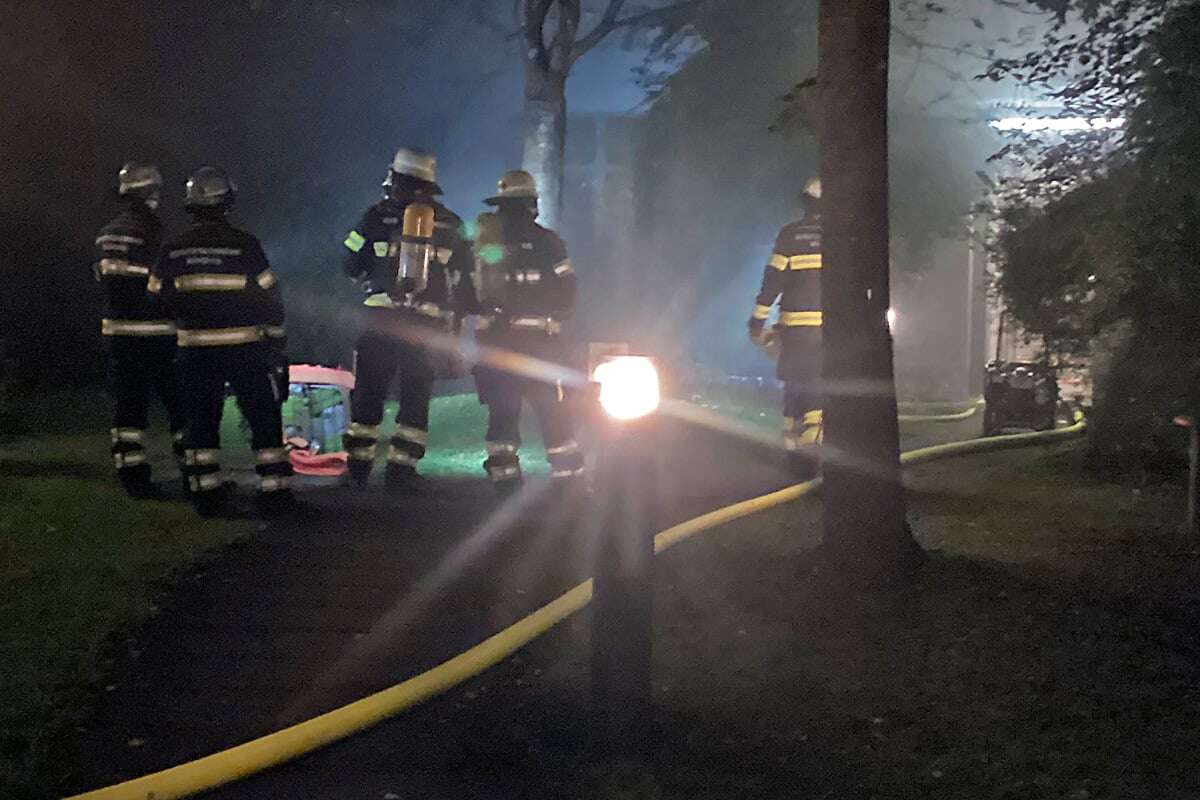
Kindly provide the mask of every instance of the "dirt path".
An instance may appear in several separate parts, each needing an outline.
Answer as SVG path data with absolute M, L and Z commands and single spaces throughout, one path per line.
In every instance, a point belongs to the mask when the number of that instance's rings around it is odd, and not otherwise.
M 319 524 L 302 530 L 269 528 L 178 588 L 165 608 L 129 646 L 92 723 L 82 737 L 84 771 L 79 788 L 103 785 L 192 759 L 272 731 L 393 684 L 430 667 L 523 616 L 589 574 L 588 526 L 538 513 L 536 524 L 518 509 L 500 507 L 485 481 L 435 481 L 426 497 L 392 498 L 380 488 L 363 494 L 344 488 L 319 489 L 305 494 L 325 514 Z M 779 454 L 676 423 L 665 433 L 658 479 L 664 525 L 789 484 Z M 333 749 L 337 757 L 368 771 L 374 739 L 370 733 Z M 924 437 L 965 438 L 970 425 L 944 426 Z M 302 792 L 278 794 L 268 783 L 243 796 L 315 796 L 311 785 Z M 346 775 L 338 775 L 331 786 L 344 786 Z

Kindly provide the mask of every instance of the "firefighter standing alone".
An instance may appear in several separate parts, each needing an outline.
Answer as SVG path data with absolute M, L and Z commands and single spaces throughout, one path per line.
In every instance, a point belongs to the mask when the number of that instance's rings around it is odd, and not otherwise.
M 511 493 L 521 482 L 519 422 L 523 399 L 528 400 L 539 418 L 554 481 L 575 482 L 583 473 L 584 459 L 574 436 L 574 424 L 561 381 L 504 368 L 504 356 L 511 353 L 538 360 L 525 363 L 535 373 L 541 363 L 561 366 L 567 357 L 562 337 L 563 322 L 574 313 L 576 278 L 564 243 L 555 233 L 537 224 L 538 200 L 534 179 L 525 171 L 509 171 L 499 182 L 498 195 L 487 200 L 497 212 L 481 215 L 478 221 L 475 282 L 480 304 L 476 338 L 480 345 L 494 353 L 475 368 L 478 396 L 489 411 L 485 468 L 501 495 Z
M 784 441 L 792 471 L 801 480 L 813 479 L 819 472 L 822 435 L 822 320 L 821 287 L 822 251 L 821 187 L 819 179 L 808 182 L 801 199 L 803 214 L 800 219 L 785 226 L 778 235 L 773 253 L 764 271 L 763 281 L 748 327 L 751 340 L 760 345 L 779 345 L 778 375 L 785 383 L 784 414 Z M 781 303 L 778 321 L 773 331 L 766 331 L 766 322 L 777 299 Z
M 177 456 L 181 456 L 185 415 L 176 381 L 175 360 L 176 329 L 157 300 L 147 293 L 148 280 L 161 243 L 161 223 L 156 215 L 162 184 L 161 173 L 156 166 L 135 162 L 124 165 L 119 174 L 119 192 L 124 209 L 101 229 L 95 241 L 94 271 L 103 288 L 106 300 L 102 331 L 108 343 L 110 366 L 110 387 L 115 403 L 112 436 L 112 452 L 119 480 L 128 494 L 136 499 L 157 497 L 143 445 L 151 393 L 156 393 L 166 409 Z
M 267 514 L 290 512 L 296 507 L 290 488 L 292 468 L 282 440 L 282 405 L 287 393 L 287 363 L 282 351 L 285 343 L 284 310 L 277 280 L 256 237 L 231 225 L 225 215 L 235 199 L 236 187 L 220 169 L 203 166 L 187 182 L 185 204 L 193 219 L 191 226 L 167 243 L 150 281 L 149 291 L 159 294 L 178 329 L 181 381 L 189 408 L 184 465 L 192 502 L 203 516 L 217 515 L 227 510 L 228 486 L 220 476 L 220 426 L 227 382 L 231 387 L 250 426 L 258 476 L 257 505 Z
M 470 280 L 471 248 L 462 234 L 462 221 L 434 199 L 442 192 L 436 181 L 436 157 L 403 147 L 397 152 L 384 185 L 385 198 L 367 210 L 358 226 L 346 236 L 345 273 L 360 283 L 365 296 L 365 328 L 356 345 L 355 364 L 356 385 L 352 395 L 352 423 L 344 439 L 352 481 L 365 487 L 375 460 L 385 402 L 392 380 L 399 371 L 399 411 L 387 454 L 386 485 L 406 491 L 421 487 L 416 467 L 426 451 L 432 390 L 439 366 L 456 361 L 451 333 L 457 331 L 463 317 L 474 309 L 474 295 Z

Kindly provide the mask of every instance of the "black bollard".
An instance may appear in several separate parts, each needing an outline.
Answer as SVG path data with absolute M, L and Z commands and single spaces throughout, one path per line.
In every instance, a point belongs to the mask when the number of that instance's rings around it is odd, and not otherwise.
M 652 645 L 653 574 L 653 537 L 654 467 L 641 424 L 613 423 L 604 445 L 598 495 L 604 522 L 596 557 L 593 601 L 592 672 L 594 715 L 598 743 L 604 751 L 624 755 L 636 755 L 645 751 L 649 705 Z
M 596 516 L 602 523 L 597 544 L 594 577 L 591 675 L 594 742 L 599 752 L 609 756 L 640 758 L 650 755 L 652 742 L 651 675 L 654 566 L 653 536 L 657 530 L 657 462 L 661 423 L 652 412 L 635 419 L 618 419 L 606 414 L 599 421 L 600 438 L 594 498 Z

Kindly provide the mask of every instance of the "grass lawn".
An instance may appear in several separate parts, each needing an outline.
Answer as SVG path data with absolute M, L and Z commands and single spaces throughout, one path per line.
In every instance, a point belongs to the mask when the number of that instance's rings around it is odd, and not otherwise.
M 752 427 L 761 429 L 776 436 L 782 428 L 781 393 L 771 387 L 757 388 L 746 386 L 710 385 L 685 393 L 684 398 L 703 408 Z M 969 408 L 969 403 L 910 403 L 901 405 L 901 413 L 907 415 L 934 415 L 956 414 Z M 901 427 L 906 431 L 917 431 L 939 423 L 902 420 Z
M 623 798 L 777 798 L 1023 800 L 1035 798 L 1200 798 L 1200 763 L 1195 756 L 1200 694 L 1200 603 L 1194 592 L 1200 560 L 1175 534 L 1182 503 L 1176 492 L 1146 493 L 1081 478 L 1078 445 L 959 458 L 913 468 L 909 519 L 930 557 L 908 590 L 886 597 L 856 596 L 814 578 L 808 553 L 819 539 L 820 503 L 806 500 L 711 531 L 663 556 L 658 564 L 654 690 L 661 752 L 646 765 L 599 763 L 587 757 L 587 618 L 574 619 L 506 664 L 410 721 L 414 730 L 435 729 L 430 744 L 407 756 L 428 796 L 450 796 L 485 779 L 510 786 L 513 796 Z
M 70 772 L 65 734 L 86 719 L 91 694 L 104 690 L 108 650 L 152 613 L 175 575 L 228 544 L 251 534 L 252 525 L 240 522 L 202 522 L 182 502 L 138 503 L 127 499 L 112 477 L 108 453 L 108 399 L 98 391 L 43 398 L 14 398 L 0 420 L 0 565 L 0 649 L 0 798 L 50 796 L 60 777 Z M 427 474 L 482 477 L 486 412 L 471 394 L 436 398 L 432 410 L 430 454 L 421 467 Z M 222 439 L 227 467 L 246 470 L 254 464 L 234 401 L 229 402 L 223 422 Z M 149 445 L 159 481 L 176 474 L 161 421 Z M 532 473 L 548 471 L 535 423 L 529 414 L 524 461 Z M 389 408 L 384 435 L 391 431 L 395 404 Z
M 934 553 L 908 592 L 882 601 L 812 588 L 804 553 L 818 541 L 819 504 L 799 503 L 706 535 L 690 553 L 685 546 L 664 561 L 659 689 L 673 719 L 722 735 L 704 737 L 672 779 L 680 796 L 702 792 L 713 781 L 740 795 L 887 798 L 1156 798 L 1200 796 L 1200 765 L 1192 755 L 1200 700 L 1200 632 L 1194 624 L 1199 606 L 1191 593 L 1200 563 L 1176 538 L 1180 499 L 1081 480 L 1075 447 L 1048 450 L 1028 450 L 935 463 L 913 470 L 910 517 L 921 544 Z
M 0 443 L 0 643 L 0 798 L 49 797 L 60 777 L 70 771 L 63 735 L 85 718 L 91 693 L 104 690 L 107 654 L 118 638 L 154 612 L 156 600 L 176 573 L 224 545 L 250 533 L 247 523 L 201 522 L 183 502 L 136 503 L 126 498 L 111 476 L 105 399 L 97 395 L 52 400 L 39 406 L 24 404 L 30 415 Z M 173 475 L 166 434 L 160 434 L 151 445 L 166 467 L 160 476 Z

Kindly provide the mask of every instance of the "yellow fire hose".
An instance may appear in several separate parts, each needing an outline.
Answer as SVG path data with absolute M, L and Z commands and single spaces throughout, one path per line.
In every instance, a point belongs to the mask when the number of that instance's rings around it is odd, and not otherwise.
M 947 423 L 967 420 L 976 414 L 983 403 L 982 399 L 978 400 L 965 410 L 960 412 L 934 415 L 904 414 L 898 414 L 898 421 L 902 423 Z
M 564 619 L 587 606 L 592 598 L 592 580 L 588 580 L 479 644 L 429 670 L 399 684 L 303 722 L 225 750 L 162 771 L 71 797 L 66 800 L 173 800 L 209 790 L 293 760 L 322 747 L 348 737 L 453 688 L 499 663 Z M 719 509 L 667 529 L 655 535 L 655 552 L 662 552 L 699 533 L 743 517 L 778 506 L 814 492 L 821 482 L 817 479 Z M 950 457 L 1060 441 L 1082 434 L 1086 424 L 1078 414 L 1075 425 L 1055 431 L 1019 434 L 945 444 L 907 452 L 900 457 L 903 464 L 915 464 Z

